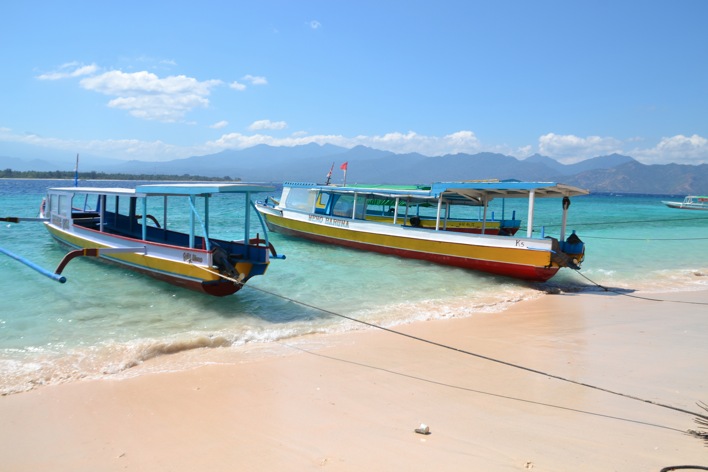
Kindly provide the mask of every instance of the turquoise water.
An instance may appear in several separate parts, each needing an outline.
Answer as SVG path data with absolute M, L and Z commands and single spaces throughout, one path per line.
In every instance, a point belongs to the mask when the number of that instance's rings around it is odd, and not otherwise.
M 149 359 L 191 349 L 231 348 L 249 343 L 269 343 L 313 333 L 328 333 L 362 329 L 362 325 L 336 317 L 333 312 L 388 326 L 419 320 L 474 316 L 503 316 L 502 310 L 513 303 L 540 296 L 547 291 L 599 290 L 593 283 L 637 293 L 696 290 L 708 288 L 708 260 L 705 249 L 708 236 L 708 213 L 669 209 L 660 202 L 666 197 L 593 195 L 573 198 L 568 223 L 587 244 L 586 258 L 580 273 L 564 269 L 546 284 L 528 283 L 415 261 L 319 245 L 270 233 L 271 241 L 287 260 L 273 260 L 266 276 L 253 278 L 238 294 L 224 298 L 214 298 L 181 289 L 122 269 L 88 260 L 74 260 L 65 271 L 68 281 L 60 285 L 0 253 L 0 283 L 4 294 L 0 318 L 0 392 L 5 394 L 53 383 L 121 374 Z M 53 270 L 67 251 L 50 238 L 40 223 L 25 222 L 20 224 L 0 223 L 0 246 L 41 266 Z M 36 217 L 46 187 L 73 185 L 68 181 L 0 180 L 3 216 Z M 550 199 L 536 202 L 535 227 L 544 226 L 546 234 L 558 236 L 561 201 Z M 219 216 L 227 202 L 215 199 L 211 212 L 215 236 L 228 236 L 231 228 Z M 508 199 L 504 212 L 517 211 L 525 235 L 526 206 Z M 134 186 L 133 182 L 81 182 L 91 186 Z

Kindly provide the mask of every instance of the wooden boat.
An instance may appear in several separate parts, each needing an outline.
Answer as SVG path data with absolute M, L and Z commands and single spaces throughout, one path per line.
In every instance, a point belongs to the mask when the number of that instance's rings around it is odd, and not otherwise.
M 520 227 L 521 221 L 516 218 L 514 211 L 511 219 L 505 219 L 503 203 L 501 219 L 497 219 L 494 213 L 484 219 L 481 214 L 476 217 L 468 215 L 461 217 L 455 217 L 454 212 L 459 209 L 466 209 L 470 207 L 475 207 L 481 210 L 484 206 L 476 200 L 469 200 L 465 201 L 459 201 L 452 205 L 446 207 L 447 212 L 444 221 L 444 229 L 449 231 L 496 235 L 514 235 Z M 434 229 L 436 225 L 436 218 L 435 205 L 428 201 L 404 201 L 399 200 L 399 207 L 409 206 L 401 210 L 413 221 L 414 225 L 423 228 Z M 396 210 L 395 205 L 397 200 L 380 197 L 367 199 L 365 220 L 389 223 L 393 224 L 393 215 Z M 430 190 L 430 187 L 422 186 L 383 186 L 383 188 L 390 190 Z M 375 186 L 367 185 L 366 188 L 376 188 L 381 186 Z
M 133 189 L 80 187 L 50 188 L 43 203 L 40 216 L 52 237 L 61 243 L 75 250 L 66 254 L 54 274 L 59 275 L 73 258 L 81 256 L 92 256 L 185 288 L 216 296 L 223 296 L 235 293 L 252 277 L 265 274 L 271 257 L 279 257 L 268 240 L 266 227 L 261 220 L 262 233 L 252 237 L 250 227 L 252 211 L 251 193 L 272 191 L 273 187 L 243 184 L 184 184 L 140 185 Z M 238 240 L 216 239 L 210 235 L 209 218 L 209 200 L 216 194 L 241 195 L 245 224 Z M 180 213 L 176 215 L 171 209 L 176 206 Z M 180 225 L 187 230 L 172 229 Z
M 682 202 L 662 201 L 662 203 L 671 208 L 681 209 L 696 210 L 708 210 L 708 196 L 686 196 Z
M 255 206 L 262 213 L 270 230 L 319 242 L 417 259 L 533 281 L 547 281 L 562 267 L 578 269 L 584 257 L 584 244 L 574 232 L 566 239 L 566 219 L 571 196 L 588 194 L 587 190 L 556 183 L 486 181 L 482 182 L 438 182 L 428 187 L 408 188 L 377 186 L 352 187 L 286 182 L 279 200 L 267 199 Z M 526 237 L 485 233 L 488 203 L 496 198 L 528 198 L 528 225 Z M 533 237 L 534 200 L 546 197 L 562 198 L 562 221 L 559 238 Z M 481 234 L 457 231 L 447 226 L 456 206 L 480 205 L 483 212 Z M 420 217 L 408 211 L 423 205 L 434 209 L 433 225 L 421 225 Z M 372 214 L 379 210 L 381 199 L 393 202 L 393 213 L 382 219 L 372 218 Z

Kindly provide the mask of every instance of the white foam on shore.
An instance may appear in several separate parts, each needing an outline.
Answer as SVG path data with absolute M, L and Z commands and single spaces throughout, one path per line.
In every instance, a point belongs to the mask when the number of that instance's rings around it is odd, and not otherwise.
M 139 372 L 188 369 L 213 361 L 212 356 L 203 356 L 208 350 L 240 349 L 247 346 L 263 354 L 270 350 L 279 351 L 276 343 L 312 335 L 339 334 L 354 330 L 369 329 L 367 325 L 336 316 L 340 314 L 366 323 L 390 328 L 407 323 L 493 314 L 502 312 L 513 304 L 543 296 L 545 292 L 603 291 L 605 286 L 623 293 L 639 294 L 657 292 L 674 292 L 704 290 L 708 285 L 708 271 L 696 269 L 658 271 L 639 284 L 639 289 L 627 283 L 611 284 L 613 273 L 597 271 L 587 276 L 604 280 L 601 286 L 589 284 L 576 274 L 568 273 L 546 284 L 527 285 L 510 282 L 497 284 L 496 290 L 449 290 L 446 298 L 438 288 L 437 298 L 414 297 L 409 301 L 393 298 L 390 303 L 359 303 L 356 310 L 346 310 L 345 302 L 333 308 L 331 299 L 320 300 L 323 310 L 300 306 L 289 300 L 291 314 L 256 317 L 239 317 L 232 323 L 214 323 L 213 327 L 199 330 L 189 329 L 195 320 L 189 315 L 183 319 L 185 331 L 161 337 L 142 337 L 69 347 L 61 343 L 49 343 L 42 347 L 4 349 L 0 357 L 0 394 L 4 395 L 30 390 L 36 387 L 86 379 L 120 377 L 133 374 L 135 368 L 140 366 Z M 131 325 L 136 318 L 129 316 L 122 323 Z M 145 366 L 155 363 L 155 370 Z M 84 323 L 88 317 L 79 315 Z M 264 296 L 254 292 L 253 297 Z

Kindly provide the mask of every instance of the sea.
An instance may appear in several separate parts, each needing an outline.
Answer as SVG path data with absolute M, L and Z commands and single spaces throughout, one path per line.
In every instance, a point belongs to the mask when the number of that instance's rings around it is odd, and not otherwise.
M 254 277 L 235 295 L 219 298 L 188 291 L 121 268 L 85 258 L 73 260 L 64 271 L 67 281 L 61 284 L 0 252 L 0 285 L 3 297 L 0 312 L 0 394 L 8 395 L 48 385 L 100 378 L 121 378 L 152 361 L 188 351 L 242 349 L 249 346 L 263 347 L 329 333 L 343 334 L 377 325 L 390 328 L 408 323 L 451 318 L 487 316 L 503 317 L 506 308 L 523 301 L 557 293 L 610 290 L 642 297 L 670 291 L 675 299 L 682 292 L 708 289 L 708 212 L 666 208 L 662 200 L 682 200 L 683 196 L 619 194 L 594 194 L 571 198 L 567 236 L 573 229 L 586 245 L 586 257 L 580 270 L 563 269 L 547 283 L 532 283 L 433 264 L 319 244 L 271 233 L 269 239 L 284 259 L 273 259 L 265 276 Z M 52 272 L 68 250 L 53 240 L 40 222 L 0 223 L 0 247 Z M 74 181 L 0 179 L 1 216 L 36 217 L 47 187 L 72 186 Z M 536 199 L 533 235 L 558 236 L 561 213 L 560 199 Z M 515 212 L 522 221 L 521 235 L 526 233 L 527 201 L 508 199 L 502 208 L 497 200 L 491 206 L 497 217 Z M 217 232 L 228 234 L 234 228 L 218 222 L 234 209 L 230 203 L 218 201 L 209 211 Z M 105 187 L 132 187 L 144 181 L 81 181 L 80 186 Z M 195 368 L 201 357 L 193 355 L 189 364 L 169 363 L 170 369 Z M 279 195 L 279 190 L 254 196 L 254 200 Z

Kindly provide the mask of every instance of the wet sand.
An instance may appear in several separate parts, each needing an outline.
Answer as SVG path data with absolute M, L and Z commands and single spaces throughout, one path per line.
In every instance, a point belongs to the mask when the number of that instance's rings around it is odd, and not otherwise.
M 0 398 L 0 471 L 50 471 L 168 470 L 173 471 L 295 470 L 382 471 L 482 470 L 489 471 L 659 471 L 664 467 L 687 464 L 708 466 L 708 443 L 685 433 L 699 428 L 692 415 L 653 403 L 708 414 L 695 404 L 708 401 L 708 291 L 664 294 L 634 294 L 643 297 L 694 303 L 646 300 L 606 292 L 550 295 L 517 304 L 503 313 L 481 313 L 470 318 L 423 322 L 393 328 L 400 332 L 464 351 L 454 350 L 373 328 L 339 335 L 315 336 L 270 345 L 190 351 L 152 360 L 131 370 L 129 378 L 112 377 L 45 387 Z M 196 358 L 208 364 L 188 371 L 153 373 Z M 422 422 L 429 426 L 430 435 L 416 433 Z

